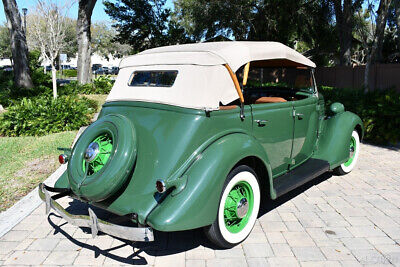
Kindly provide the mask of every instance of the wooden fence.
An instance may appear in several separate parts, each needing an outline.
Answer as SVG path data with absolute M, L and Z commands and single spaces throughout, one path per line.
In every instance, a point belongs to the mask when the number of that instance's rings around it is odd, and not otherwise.
M 343 88 L 362 88 L 364 83 L 364 78 L 365 66 L 357 66 L 353 67 L 349 66 L 338 66 L 334 67 L 317 67 L 315 75 L 316 77 L 317 85 L 322 85 Z M 394 88 L 400 92 L 400 64 L 378 64 L 371 66 L 369 80 L 371 89 L 379 89 Z

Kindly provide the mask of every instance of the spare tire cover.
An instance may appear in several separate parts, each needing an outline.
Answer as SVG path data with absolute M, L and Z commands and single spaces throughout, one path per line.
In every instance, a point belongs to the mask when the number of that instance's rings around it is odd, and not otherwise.
M 127 117 L 117 114 L 111 114 L 100 118 L 88 127 L 82 134 L 75 145 L 73 149 L 71 157 L 68 163 L 68 177 L 72 190 L 77 196 L 91 201 L 98 202 L 106 199 L 114 194 L 117 190 L 121 188 L 131 172 L 135 162 L 137 153 L 136 136 L 134 127 Z

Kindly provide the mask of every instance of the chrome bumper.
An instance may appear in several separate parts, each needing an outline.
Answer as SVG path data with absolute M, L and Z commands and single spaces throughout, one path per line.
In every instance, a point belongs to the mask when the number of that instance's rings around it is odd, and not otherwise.
M 85 215 L 74 215 L 69 213 L 59 204 L 54 200 L 50 194 L 46 189 L 44 184 L 40 184 L 38 189 L 40 198 L 45 202 L 46 206 L 46 214 L 49 214 L 50 210 L 53 209 L 64 219 L 69 223 L 75 226 L 82 227 L 87 227 L 91 228 L 92 238 L 96 237 L 99 231 L 120 238 L 133 241 L 149 242 L 154 241 L 154 237 L 152 228 L 146 227 L 130 227 L 122 226 L 110 223 L 100 219 L 98 219 L 96 215 L 91 208 L 88 208 L 89 216 Z

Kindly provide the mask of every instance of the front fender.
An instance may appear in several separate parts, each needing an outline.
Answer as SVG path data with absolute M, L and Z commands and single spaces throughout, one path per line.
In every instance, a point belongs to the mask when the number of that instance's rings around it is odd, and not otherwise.
M 242 159 L 249 156 L 255 156 L 263 161 L 269 174 L 268 177 L 272 177 L 268 158 L 263 148 L 255 139 L 255 138 L 244 133 L 233 133 L 224 136 L 214 142 L 198 156 L 196 161 L 188 168 L 184 174 L 187 178 L 186 187 L 178 194 L 172 193 L 151 212 L 147 219 L 147 223 L 155 229 L 162 231 L 172 231 L 192 229 L 206 226 L 212 224 L 217 215 L 221 192 L 226 178 L 233 167 Z
M 319 137 L 317 151 L 313 157 L 316 158 L 328 161 L 331 169 L 333 169 L 346 161 L 349 157 L 349 144 L 352 131 L 355 129 L 359 130 L 360 138 L 363 138 L 364 130 L 363 124 L 359 116 L 351 112 L 347 111 L 328 118 L 323 121 L 321 137 Z

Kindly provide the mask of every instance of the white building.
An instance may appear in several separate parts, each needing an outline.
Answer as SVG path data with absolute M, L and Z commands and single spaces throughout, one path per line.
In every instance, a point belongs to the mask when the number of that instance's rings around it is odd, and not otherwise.
M 0 67 L 5 66 L 11 66 L 12 64 L 10 59 L 4 58 L 0 58 Z
M 102 66 L 111 67 L 116 66 L 118 67 L 121 60 L 121 58 L 115 58 L 110 55 L 108 60 L 105 58 L 97 54 L 93 54 L 91 58 L 91 64 L 101 64 Z M 77 57 L 73 57 L 75 58 L 69 58 L 66 62 L 62 62 L 63 65 L 69 65 L 72 67 L 77 67 Z M 46 60 L 42 62 L 42 66 L 46 66 L 50 65 L 50 62 Z

